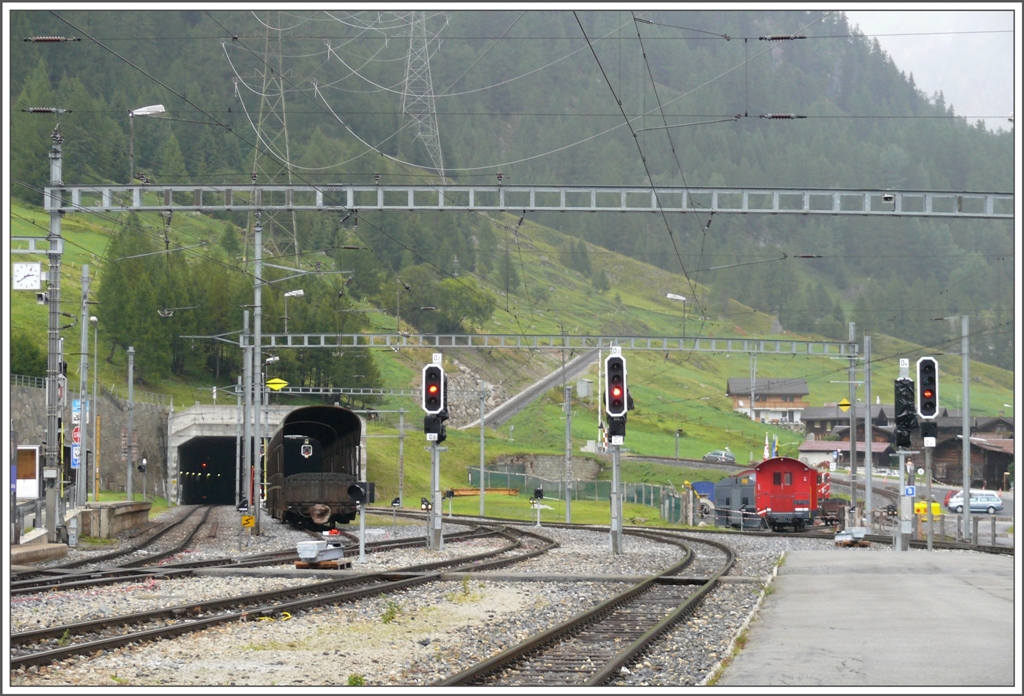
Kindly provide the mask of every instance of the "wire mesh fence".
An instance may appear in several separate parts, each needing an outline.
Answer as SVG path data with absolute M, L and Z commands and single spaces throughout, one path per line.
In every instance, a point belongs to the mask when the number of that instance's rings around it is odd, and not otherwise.
M 536 489 L 542 489 L 544 498 L 565 500 L 566 480 L 546 478 L 513 471 L 494 471 L 484 469 L 484 488 L 511 489 L 519 491 L 519 495 L 532 497 Z M 659 508 L 664 497 L 674 495 L 671 489 L 665 486 L 642 483 L 622 483 L 621 487 L 622 501 Z M 611 481 L 577 480 L 572 480 L 568 487 L 572 500 L 610 501 L 611 493 Z M 467 467 L 469 487 L 480 488 L 480 468 Z

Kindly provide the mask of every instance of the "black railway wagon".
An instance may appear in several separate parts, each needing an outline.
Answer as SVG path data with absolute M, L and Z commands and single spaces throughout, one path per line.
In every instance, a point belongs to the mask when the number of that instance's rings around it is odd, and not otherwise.
M 267 507 L 274 519 L 306 523 L 327 527 L 352 521 L 359 510 L 349 494 L 349 487 L 358 482 L 360 466 L 362 423 L 358 416 L 348 409 L 337 406 L 309 406 L 294 409 L 284 419 L 280 428 L 271 439 L 267 464 Z M 373 502 L 373 484 L 364 484 L 369 502 Z

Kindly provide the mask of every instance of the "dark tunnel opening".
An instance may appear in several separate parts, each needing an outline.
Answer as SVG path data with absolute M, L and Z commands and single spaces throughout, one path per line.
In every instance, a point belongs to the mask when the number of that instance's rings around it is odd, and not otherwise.
M 179 446 L 178 458 L 179 482 L 181 493 L 181 505 L 235 505 L 236 459 L 236 439 L 232 437 L 197 437 Z

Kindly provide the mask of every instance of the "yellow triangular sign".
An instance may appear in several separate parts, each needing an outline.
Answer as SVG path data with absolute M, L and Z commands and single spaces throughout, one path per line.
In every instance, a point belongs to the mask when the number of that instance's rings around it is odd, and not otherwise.
M 287 386 L 288 386 L 288 382 L 282 379 L 278 378 L 274 378 L 266 382 L 266 387 L 274 391 L 278 391 Z

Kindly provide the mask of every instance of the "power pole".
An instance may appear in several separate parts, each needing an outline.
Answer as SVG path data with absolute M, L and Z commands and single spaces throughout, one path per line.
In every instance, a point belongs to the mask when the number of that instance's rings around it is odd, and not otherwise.
M 127 351 L 128 357 L 128 447 L 128 463 L 126 485 L 127 500 L 133 501 L 133 474 L 135 453 L 134 448 L 135 443 L 133 419 L 134 399 L 133 382 L 134 384 L 134 360 L 135 350 L 133 346 L 129 346 Z
M 403 408 L 399 413 L 399 445 L 398 478 L 398 494 L 400 501 L 404 501 L 403 495 L 404 479 L 404 416 L 405 412 Z
M 866 410 L 865 418 L 865 510 L 870 522 L 872 513 L 872 476 L 873 456 L 871 411 L 872 407 L 871 382 L 871 336 L 864 335 L 864 370 Z
M 962 427 L 962 455 L 963 463 L 962 478 L 964 501 L 963 519 L 964 539 L 971 540 L 970 513 L 970 495 L 971 473 L 970 442 L 969 399 L 970 370 L 969 365 L 969 319 L 968 315 L 962 315 L 962 326 L 961 350 L 962 358 L 962 394 L 963 398 Z
M 48 344 L 46 410 L 47 420 L 45 449 L 44 482 L 46 493 L 46 516 L 47 542 L 56 543 L 57 516 L 58 477 L 62 476 L 60 461 L 58 423 L 62 414 L 63 391 L 59 386 L 61 381 L 59 321 L 60 317 L 60 282 L 62 243 L 61 232 L 61 213 L 57 210 L 61 193 L 56 189 L 52 194 L 49 233 L 47 239 L 49 247 L 47 253 L 49 263 L 47 296 L 48 310 Z M 52 147 L 48 154 L 50 163 L 50 186 L 55 187 L 62 185 L 62 147 L 63 137 L 57 125 L 51 135 Z
M 444 167 L 437 123 L 435 96 L 433 90 L 429 58 L 429 43 L 426 30 L 426 11 L 413 11 L 409 13 L 410 35 L 409 49 L 403 90 L 402 111 L 415 125 L 415 139 L 422 142 L 440 179 L 444 180 Z
M 482 518 L 485 514 L 485 412 L 485 405 L 486 391 L 484 387 L 483 381 L 481 381 L 479 394 L 480 406 L 480 480 L 479 484 L 480 490 L 480 507 L 479 514 Z
M 572 455 L 571 426 L 571 386 L 564 386 L 564 407 L 566 420 L 565 443 L 565 501 L 566 523 L 571 523 L 571 494 L 573 478 Z M 564 379 L 564 364 L 563 366 L 563 381 Z
M 857 431 L 856 408 L 856 356 L 851 355 L 849 373 L 850 428 L 850 456 L 851 478 L 851 512 L 856 516 L 857 500 L 856 477 L 857 464 L 856 460 L 857 450 L 856 439 Z M 848 326 L 850 343 L 855 342 L 856 326 L 854 322 L 849 322 Z
M 81 337 L 80 382 L 79 391 L 80 413 L 80 452 L 78 468 L 75 475 L 76 495 L 76 505 L 84 507 L 87 500 L 88 478 L 88 469 L 86 453 L 88 449 L 87 435 L 88 431 L 87 415 L 89 417 L 88 386 L 87 378 L 89 365 L 88 352 L 88 332 L 89 326 L 87 301 L 90 282 L 88 264 L 82 264 L 82 270 Z

